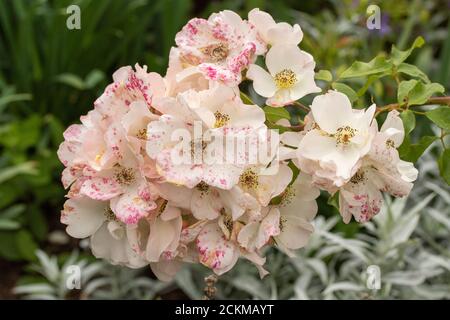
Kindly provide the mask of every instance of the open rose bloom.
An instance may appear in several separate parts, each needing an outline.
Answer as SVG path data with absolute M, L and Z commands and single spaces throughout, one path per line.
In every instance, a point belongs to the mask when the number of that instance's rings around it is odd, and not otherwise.
M 384 192 L 398 197 L 407 196 L 418 173 L 412 164 L 401 160 L 397 150 L 404 138 L 403 124 L 396 111 L 391 111 L 380 128 L 374 117 L 376 105 L 361 110 L 353 108 L 347 96 L 337 91 L 322 92 L 314 79 L 315 60 L 310 54 L 300 49 L 303 32 L 299 26 L 276 21 L 267 13 L 254 8 L 246 21 L 232 11 L 217 12 L 206 19 L 193 18 L 176 36 L 165 77 L 149 71 L 146 66 L 122 67 L 113 74 L 113 81 L 95 102 L 93 110 L 81 118 L 81 124 L 75 124 L 66 129 L 58 155 L 65 168 L 62 174 L 63 185 L 68 190 L 67 199 L 61 214 L 61 222 L 67 225 L 67 233 L 76 238 L 89 238 L 92 254 L 116 264 L 136 268 L 149 266 L 159 279 L 169 282 L 184 263 L 200 263 L 219 275 L 229 271 L 241 257 L 254 264 L 262 277 L 266 275 L 264 249 L 272 245 L 293 257 L 298 249 L 306 246 L 314 228 L 314 221 L 318 208 L 316 200 L 323 190 L 332 195 L 339 193 L 340 214 L 346 224 L 353 218 L 358 222 L 368 221 L 380 211 Z M 279 107 L 292 104 L 307 95 L 316 94 L 300 130 L 291 130 L 290 123 L 284 123 L 286 130 L 282 134 L 272 128 L 261 106 L 242 101 L 239 83 L 251 80 L 255 93 L 267 99 L 268 106 Z

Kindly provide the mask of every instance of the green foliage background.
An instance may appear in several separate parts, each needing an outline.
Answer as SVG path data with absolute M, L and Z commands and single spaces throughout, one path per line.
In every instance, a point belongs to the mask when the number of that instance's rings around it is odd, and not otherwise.
M 93 102 L 111 80 L 111 74 L 122 65 L 147 64 L 151 70 L 165 74 L 170 47 L 174 44 L 174 35 L 193 16 L 207 17 L 210 13 L 224 9 L 235 10 L 245 17 L 248 11 L 255 7 L 268 11 L 279 21 L 300 24 L 305 34 L 301 47 L 315 57 L 318 69 L 330 70 L 333 76 L 339 75 L 356 60 L 368 61 L 379 53 L 390 52 L 392 43 L 404 51 L 419 34 L 425 38 L 426 44 L 419 50 L 414 51 L 408 62 L 421 68 L 433 82 L 444 84 L 447 92 L 450 87 L 450 2 L 446 0 L 438 1 L 413 0 L 381 1 L 331 0 L 309 1 L 287 0 L 283 1 L 245 0 L 212 1 L 174 0 L 0 0 L 0 269 L 12 266 L 20 273 L 25 261 L 34 261 L 36 248 L 41 248 L 48 252 L 70 251 L 77 243 L 55 246 L 48 238 L 49 232 L 62 228 L 59 222 L 59 212 L 64 201 L 64 191 L 60 182 L 62 167 L 55 154 L 61 141 L 64 128 L 75 122 L 93 106 Z M 357 104 L 364 107 L 372 100 L 380 106 L 397 101 L 395 82 L 375 80 Z M 369 4 L 379 4 L 382 15 L 382 30 L 368 30 L 366 26 L 366 9 Z M 71 3 L 81 7 L 81 30 L 66 29 L 67 8 Z M 430 121 L 422 117 L 417 119 L 415 135 L 433 135 Z M 339 222 L 336 227 L 350 237 L 359 227 L 355 224 L 343 225 Z M 322 200 L 320 214 L 327 215 L 334 209 Z M 365 83 L 351 80 L 347 83 L 359 90 Z M 0 275 L 0 286 L 6 285 L 8 279 Z M 441 166 L 448 168 L 448 162 L 441 161 Z M 449 158 L 448 150 L 440 158 Z

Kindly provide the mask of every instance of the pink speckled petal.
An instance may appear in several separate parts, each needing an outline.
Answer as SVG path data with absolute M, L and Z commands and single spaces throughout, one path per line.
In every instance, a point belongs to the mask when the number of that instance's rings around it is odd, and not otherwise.
M 120 185 L 112 178 L 108 177 L 90 177 L 83 182 L 80 189 L 80 193 L 92 199 L 99 200 L 108 200 L 113 198 L 117 196 L 122 193 L 122 189 Z
M 230 270 L 236 263 L 239 257 L 239 248 L 232 242 L 226 240 L 217 222 L 211 222 L 203 228 L 198 237 L 196 242 L 199 255 L 200 262 L 207 267 L 212 269 L 218 275 L 222 274 Z
M 156 208 L 156 203 L 150 199 L 152 198 L 142 194 L 142 190 L 139 189 L 138 185 L 134 185 L 127 188 L 125 193 L 122 194 L 122 195 L 111 200 L 111 207 L 117 218 L 126 224 L 135 224 L 142 218 L 148 215 L 150 211 Z

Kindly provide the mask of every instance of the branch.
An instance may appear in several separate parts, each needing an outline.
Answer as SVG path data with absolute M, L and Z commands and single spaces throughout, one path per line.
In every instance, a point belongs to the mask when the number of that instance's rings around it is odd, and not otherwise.
M 445 96 L 443 97 L 432 97 L 427 100 L 424 104 L 418 105 L 416 106 L 420 106 L 433 104 L 446 105 L 450 107 L 450 96 Z M 401 109 L 402 105 L 398 103 L 393 103 L 385 106 L 379 107 L 377 107 L 377 110 L 376 115 L 377 115 L 382 112 L 387 111 L 395 110 L 397 109 Z
M 291 104 L 298 107 L 304 110 L 304 111 L 309 112 L 310 110 L 310 108 L 304 105 L 298 101 L 295 101 Z

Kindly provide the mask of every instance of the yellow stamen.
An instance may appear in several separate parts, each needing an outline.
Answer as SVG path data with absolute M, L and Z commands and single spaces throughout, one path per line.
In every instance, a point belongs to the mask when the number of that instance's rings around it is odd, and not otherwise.
M 253 170 L 251 169 L 247 169 L 240 175 L 239 182 L 244 188 L 249 189 L 255 189 L 257 188 L 259 184 L 258 177 L 257 173 Z
M 344 145 L 348 145 L 353 137 L 356 135 L 357 130 L 352 128 L 349 126 L 345 126 L 337 129 L 337 131 L 335 135 L 336 142 L 339 146 L 340 144 Z
M 288 89 L 292 87 L 296 84 L 297 80 L 297 76 L 296 75 L 292 70 L 288 69 L 284 69 L 276 74 L 274 78 L 276 85 L 279 89 Z
M 214 126 L 214 128 L 219 128 L 224 126 L 227 125 L 230 120 L 230 116 L 227 114 L 221 113 L 220 111 L 216 111 L 214 114 L 216 120 Z

